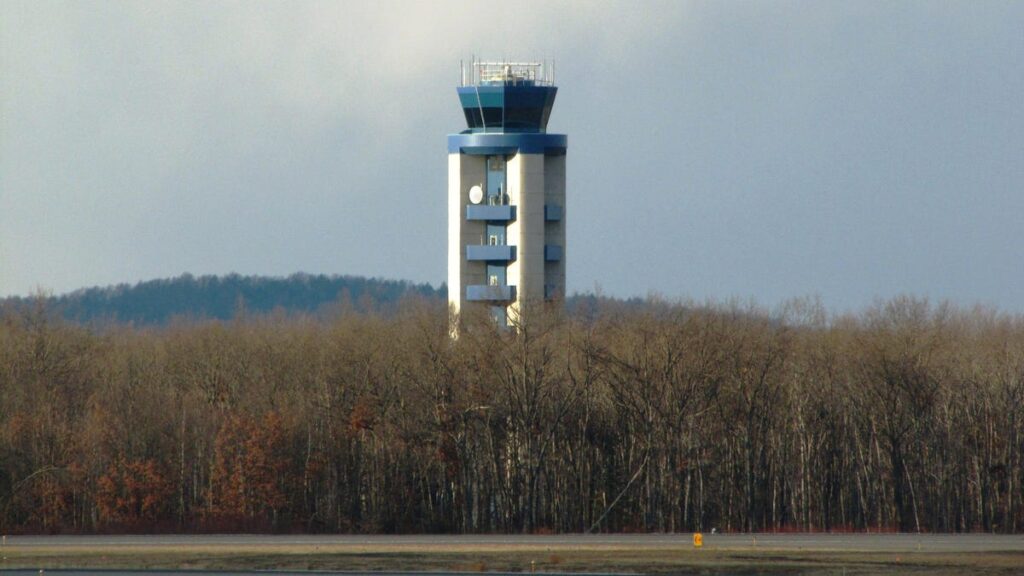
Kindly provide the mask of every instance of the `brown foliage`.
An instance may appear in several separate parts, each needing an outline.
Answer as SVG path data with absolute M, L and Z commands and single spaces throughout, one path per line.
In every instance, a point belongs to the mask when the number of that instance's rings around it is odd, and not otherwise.
M 269 412 L 259 419 L 244 415 L 230 415 L 221 427 L 215 442 L 214 468 L 211 478 L 210 498 L 211 511 L 214 516 L 245 520 L 263 518 L 266 513 L 277 514 L 287 503 L 285 494 L 286 474 L 290 463 L 284 451 L 283 421 L 277 413 Z
M 106 473 L 97 480 L 96 495 L 96 505 L 101 523 L 127 527 L 145 526 L 146 522 L 153 523 L 160 519 L 168 512 L 170 500 L 174 493 L 174 487 L 172 483 L 160 469 L 159 463 L 153 460 L 137 461 L 126 461 L 122 459 L 112 463 Z
M 271 317 L 143 330 L 123 326 L 94 331 L 52 321 L 42 311 L 0 317 L 0 528 L 8 532 L 81 532 L 116 529 L 480 532 L 759 530 L 888 530 L 1020 532 L 1024 521 L 1024 318 L 979 309 L 963 310 L 900 297 L 856 315 L 830 317 L 812 303 L 798 301 L 777 314 L 734 306 L 684 306 L 655 301 L 629 306 L 606 303 L 576 317 L 554 311 L 518 320 L 518 331 L 501 331 L 469 314 L 457 340 L 450 339 L 447 311 L 410 301 L 392 315 L 346 313 L 330 321 Z

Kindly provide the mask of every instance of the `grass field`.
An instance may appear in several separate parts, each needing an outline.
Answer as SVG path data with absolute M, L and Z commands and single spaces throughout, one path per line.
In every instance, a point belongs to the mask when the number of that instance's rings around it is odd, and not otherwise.
M 850 575 L 899 573 L 916 574 L 1024 574 L 1024 552 L 955 552 L 933 551 L 915 552 L 839 551 L 774 548 L 724 547 L 697 549 L 691 547 L 580 545 L 494 545 L 460 544 L 404 546 L 331 544 L 325 545 L 274 545 L 66 546 L 3 547 L 0 568 L 132 568 L 353 570 L 564 572 L 607 572 L 663 574 L 846 574 Z

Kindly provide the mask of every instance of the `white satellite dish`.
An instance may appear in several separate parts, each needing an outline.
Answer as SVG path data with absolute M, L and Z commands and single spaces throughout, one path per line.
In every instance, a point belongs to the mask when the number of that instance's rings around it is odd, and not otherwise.
M 480 204 L 483 199 L 483 191 L 480 185 L 475 185 L 471 187 L 469 193 L 469 197 L 470 201 L 474 204 Z

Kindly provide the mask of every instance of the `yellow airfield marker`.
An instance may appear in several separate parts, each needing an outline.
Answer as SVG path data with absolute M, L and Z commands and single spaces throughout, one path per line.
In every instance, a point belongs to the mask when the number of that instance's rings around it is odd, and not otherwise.
M 696 548 L 701 548 L 703 545 L 703 541 L 702 534 L 698 532 L 699 533 L 694 533 L 693 538 L 693 546 Z

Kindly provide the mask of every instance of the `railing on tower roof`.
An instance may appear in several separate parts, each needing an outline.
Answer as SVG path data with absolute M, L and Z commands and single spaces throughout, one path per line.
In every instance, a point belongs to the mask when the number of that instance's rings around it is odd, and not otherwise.
M 461 76 L 460 86 L 517 85 L 554 86 L 554 60 L 535 62 L 494 61 L 483 61 L 474 59 L 468 63 L 460 60 Z

